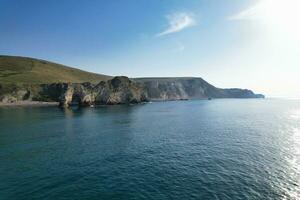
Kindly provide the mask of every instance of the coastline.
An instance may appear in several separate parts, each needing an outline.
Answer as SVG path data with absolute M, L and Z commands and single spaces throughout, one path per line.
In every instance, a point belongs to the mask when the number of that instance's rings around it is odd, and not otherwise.
M 59 102 L 50 102 L 34 101 L 16 101 L 18 102 L 8 103 L 1 103 L 0 101 L 0 107 L 15 107 L 20 106 L 24 107 L 35 106 L 58 106 L 59 104 Z

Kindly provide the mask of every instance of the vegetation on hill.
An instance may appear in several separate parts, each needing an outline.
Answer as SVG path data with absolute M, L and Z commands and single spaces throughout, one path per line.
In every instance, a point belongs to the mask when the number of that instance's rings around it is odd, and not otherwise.
M 24 57 L 8 56 L 0 56 L 0 84 L 38 84 L 55 83 L 64 82 L 79 83 L 86 82 L 97 83 L 101 81 L 105 81 L 111 79 L 112 77 L 104 75 L 92 73 L 58 64 L 42 60 Z

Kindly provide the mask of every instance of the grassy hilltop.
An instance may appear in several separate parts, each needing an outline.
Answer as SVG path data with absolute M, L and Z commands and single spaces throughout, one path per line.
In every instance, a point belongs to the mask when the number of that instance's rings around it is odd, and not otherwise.
M 0 84 L 36 84 L 51 83 L 66 82 L 79 83 L 86 82 L 97 83 L 103 80 L 107 80 L 112 78 L 112 77 L 100 74 L 92 73 L 58 64 L 42 60 L 24 57 L 10 56 L 0 56 Z

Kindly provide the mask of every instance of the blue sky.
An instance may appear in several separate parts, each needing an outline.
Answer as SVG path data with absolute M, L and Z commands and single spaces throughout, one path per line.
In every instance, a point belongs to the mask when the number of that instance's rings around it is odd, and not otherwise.
M 291 24 L 288 28 L 286 24 L 299 16 L 293 8 L 300 5 L 296 0 L 272 0 L 278 2 L 270 4 L 270 0 L 138 0 L 92 0 L 88 1 L 60 0 L 0 0 L 0 54 L 26 56 L 44 59 L 80 68 L 89 71 L 112 75 L 125 75 L 131 77 L 170 76 L 188 76 L 201 77 L 219 87 L 237 87 L 248 88 L 273 96 L 291 96 L 300 95 L 300 88 L 294 85 L 300 85 L 300 78 L 295 74 L 300 74 L 300 63 L 298 59 L 298 35 L 291 36 L 287 33 L 297 32 L 299 25 Z M 288 13 L 288 18 L 282 19 Z

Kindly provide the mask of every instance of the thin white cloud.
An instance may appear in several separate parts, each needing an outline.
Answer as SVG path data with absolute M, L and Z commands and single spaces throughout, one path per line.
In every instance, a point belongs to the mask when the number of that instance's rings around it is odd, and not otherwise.
M 193 14 L 185 13 L 174 13 L 176 14 L 168 15 L 165 17 L 167 18 L 169 25 L 169 27 L 165 30 L 155 35 L 158 37 L 170 34 L 181 31 L 186 28 L 196 25 L 196 22 L 194 18 Z
M 229 20 L 253 20 L 262 18 L 263 8 L 264 10 L 264 5 L 265 1 L 263 0 L 260 1 L 251 7 L 242 11 L 227 18 Z

